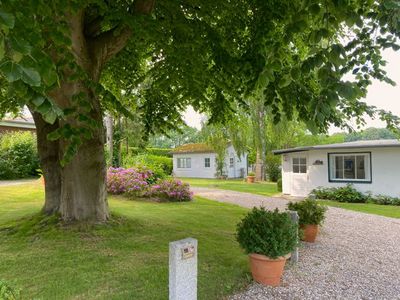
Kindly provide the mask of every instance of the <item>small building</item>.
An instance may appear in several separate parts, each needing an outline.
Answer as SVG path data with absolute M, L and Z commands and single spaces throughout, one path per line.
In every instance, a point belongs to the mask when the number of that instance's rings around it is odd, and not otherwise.
M 211 146 L 203 143 L 192 143 L 183 145 L 176 148 L 172 151 L 173 157 L 173 172 L 174 176 L 181 177 L 206 178 L 215 178 L 217 171 L 216 165 L 217 155 Z M 224 175 L 228 178 L 239 178 L 247 176 L 247 152 L 239 157 L 232 144 L 227 145 L 225 160 Z
M 6 119 L 0 120 L 0 134 L 7 132 L 23 131 L 27 131 L 36 132 L 36 128 L 33 119 L 16 118 L 14 119 Z
M 400 144 L 398 140 L 368 140 L 325 145 L 309 146 L 278 150 L 272 152 L 277 155 L 282 155 L 282 193 L 293 196 L 306 196 L 314 189 L 320 187 L 340 187 L 350 183 L 358 190 L 362 192 L 370 192 L 376 195 L 381 194 L 396 197 L 400 197 Z

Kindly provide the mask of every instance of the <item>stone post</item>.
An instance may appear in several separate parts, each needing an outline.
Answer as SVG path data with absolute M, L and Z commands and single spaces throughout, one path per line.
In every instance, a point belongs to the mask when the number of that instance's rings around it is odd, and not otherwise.
M 297 263 L 299 258 L 299 256 L 298 247 L 296 247 L 291 254 L 290 262 L 291 261 L 293 263 Z M 297 211 L 289 211 L 290 216 L 292 220 L 293 221 L 298 225 L 299 221 L 299 217 Z M 296 235 L 299 237 L 299 234 Z
M 171 242 L 169 245 L 169 300 L 197 300 L 197 240 L 192 238 L 188 238 L 182 240 Z

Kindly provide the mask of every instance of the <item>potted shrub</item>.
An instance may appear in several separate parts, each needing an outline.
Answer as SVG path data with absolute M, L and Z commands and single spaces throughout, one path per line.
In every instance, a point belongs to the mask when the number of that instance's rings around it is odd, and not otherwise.
M 279 285 L 286 261 L 298 243 L 297 236 L 298 229 L 295 223 L 291 219 L 287 212 L 269 211 L 262 208 L 255 208 L 245 216 L 237 226 L 237 239 L 239 243 L 249 256 L 251 270 L 253 278 L 255 281 L 265 285 L 275 286 Z
M 247 176 L 247 182 L 250 183 L 254 183 L 255 181 L 255 173 L 253 172 L 249 172 Z
M 297 211 L 299 218 L 299 223 L 300 227 L 303 231 L 302 241 L 310 242 L 315 242 L 319 227 L 323 222 L 325 218 L 325 214 L 327 209 L 325 206 L 320 205 L 317 201 L 310 199 L 306 199 L 299 202 L 291 202 L 287 205 L 289 210 Z

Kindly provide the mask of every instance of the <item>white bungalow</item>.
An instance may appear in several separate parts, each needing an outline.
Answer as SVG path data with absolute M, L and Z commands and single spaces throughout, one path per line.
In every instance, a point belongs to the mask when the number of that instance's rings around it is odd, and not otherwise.
M 206 144 L 200 143 L 195 144 L 186 144 L 176 148 L 172 151 L 173 157 L 173 172 L 174 176 L 181 177 L 206 178 L 215 178 L 217 173 L 216 164 L 217 155 L 213 149 Z M 247 176 L 247 152 L 239 157 L 232 144 L 228 144 L 226 151 L 224 174 L 229 178 L 239 178 Z
M 309 146 L 278 150 L 272 151 L 276 154 L 282 155 L 282 189 L 283 193 L 293 196 L 307 196 L 314 188 L 321 187 L 336 187 L 343 186 L 349 183 L 353 184 L 356 189 L 362 192 L 369 192 L 391 196 L 400 197 L 400 142 L 397 140 L 370 140 L 368 141 L 359 141 L 325 145 Z

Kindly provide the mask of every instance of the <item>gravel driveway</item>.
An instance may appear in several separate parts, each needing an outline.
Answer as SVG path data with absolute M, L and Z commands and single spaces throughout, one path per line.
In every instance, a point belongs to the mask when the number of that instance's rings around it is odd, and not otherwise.
M 230 300 L 281 299 L 394 299 L 400 299 L 400 219 L 389 218 L 380 216 L 361 213 L 330 207 L 327 213 L 327 219 L 315 244 L 303 243 L 300 248 L 300 261 L 295 265 L 287 265 L 282 281 L 282 285 L 276 288 L 264 287 L 258 284 L 252 284 L 246 291 L 232 296 Z M 233 203 L 246 207 L 259 206 L 260 204 L 271 209 L 276 207 L 283 209 L 288 200 L 279 198 L 259 196 L 245 193 L 199 188 L 192 188 L 197 195 L 223 202 Z

